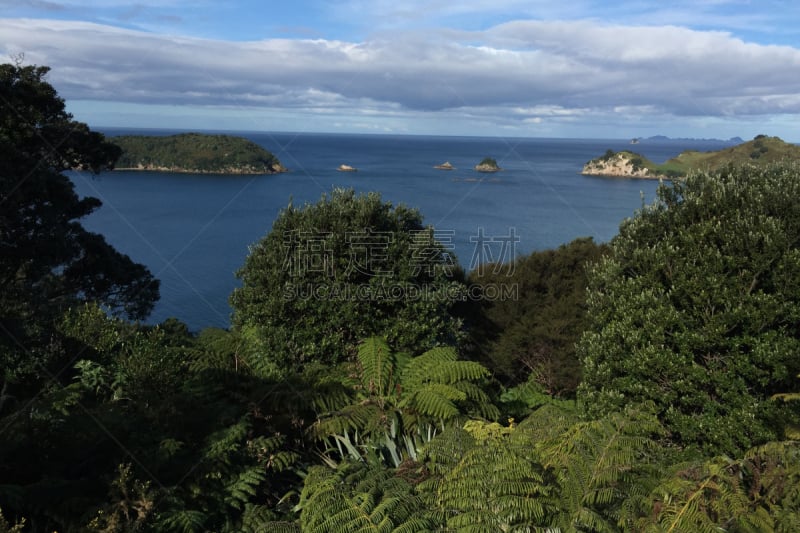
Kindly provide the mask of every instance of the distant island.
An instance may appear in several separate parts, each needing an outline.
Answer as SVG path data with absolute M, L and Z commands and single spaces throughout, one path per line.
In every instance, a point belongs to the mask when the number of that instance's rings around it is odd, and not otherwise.
M 496 160 L 490 157 L 485 157 L 479 164 L 474 167 L 475 170 L 479 172 L 496 172 L 502 169 L 498 165 Z
M 637 142 L 646 141 L 671 142 L 693 142 L 697 141 L 704 142 L 710 142 L 730 144 L 740 144 L 746 142 L 740 137 L 733 137 L 729 139 L 705 138 L 673 138 L 662 135 L 658 135 L 645 138 L 637 138 Z
M 444 170 L 453 170 L 456 168 L 448 161 L 444 162 L 444 163 L 437 165 L 434 166 L 435 169 Z
M 134 135 L 113 137 L 108 139 L 122 149 L 122 154 L 116 165 L 117 170 L 155 171 L 164 172 L 212 174 L 273 174 L 288 171 L 274 155 L 250 140 L 235 136 L 192 133 L 186 133 L 168 136 L 142 136 Z
M 349 165 L 345 164 L 341 164 L 338 168 L 337 166 L 337 171 L 342 172 L 356 172 L 359 170 L 358 169 Z
M 786 142 L 777 137 L 769 137 L 765 135 L 758 135 L 753 140 L 716 151 L 703 152 L 688 150 L 662 164 L 656 164 L 640 154 L 627 150 L 616 152 L 609 150 L 603 155 L 584 164 L 581 174 L 589 175 L 658 179 L 668 179 L 684 177 L 693 170 L 715 170 L 731 164 L 737 165 L 746 164 L 764 164 L 789 159 L 800 161 L 800 146 Z

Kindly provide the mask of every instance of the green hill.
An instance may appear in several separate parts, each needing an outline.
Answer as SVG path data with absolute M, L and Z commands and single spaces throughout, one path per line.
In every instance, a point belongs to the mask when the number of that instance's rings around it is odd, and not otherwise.
M 584 166 L 582 173 L 589 175 L 598 175 L 655 178 L 669 178 L 682 177 L 694 170 L 714 171 L 729 165 L 763 165 L 780 161 L 791 160 L 800 161 L 800 146 L 786 142 L 777 137 L 759 135 L 752 140 L 723 150 L 706 152 L 692 151 L 685 151 L 662 164 L 657 164 L 639 154 L 628 151 L 614 152 L 610 150 L 602 156 L 587 162 Z
M 271 174 L 287 171 L 273 154 L 245 138 L 226 135 L 213 135 L 194 133 L 186 133 L 169 136 L 121 136 L 108 139 L 122 148 L 123 152 L 116 165 L 118 170 L 153 170 L 165 172 L 200 173 L 235 174 Z

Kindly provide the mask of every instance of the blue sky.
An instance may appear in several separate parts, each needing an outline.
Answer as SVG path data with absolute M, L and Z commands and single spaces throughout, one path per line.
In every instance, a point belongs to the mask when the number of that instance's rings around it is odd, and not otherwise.
M 796 126 L 800 113 L 800 4 L 790 1 L 703 0 L 663 2 L 640 0 L 601 1 L 481 0 L 470 1 L 308 0 L 281 2 L 186 0 L 142 0 L 132 3 L 115 0 L 0 0 L 0 61 L 24 55 L 25 61 L 53 67 L 49 78 L 77 118 L 94 126 L 164 127 L 182 129 L 317 131 L 556 137 L 634 137 L 661 134 L 684 137 L 751 137 L 761 132 L 800 142 Z

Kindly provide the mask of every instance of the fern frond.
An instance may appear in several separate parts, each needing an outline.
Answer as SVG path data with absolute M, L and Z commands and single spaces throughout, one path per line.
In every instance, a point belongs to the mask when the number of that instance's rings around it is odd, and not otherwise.
M 427 384 L 417 389 L 407 401 L 407 405 L 413 408 L 421 414 L 438 419 L 446 420 L 458 416 L 460 412 L 455 402 L 466 400 L 466 394 L 451 386 L 437 383 L 431 384 Z
M 458 361 L 457 351 L 451 347 L 435 347 L 419 356 L 409 360 L 403 369 L 401 381 L 406 388 L 414 389 L 421 386 L 425 383 L 432 382 L 451 384 L 461 381 L 472 381 L 489 377 L 489 371 L 479 363 L 468 361 Z
M 359 345 L 357 356 L 362 369 L 361 378 L 362 385 L 368 393 L 383 396 L 387 395 L 398 378 L 395 374 L 396 360 L 388 345 L 384 339 L 377 337 L 372 337 L 365 340 Z
M 365 431 L 382 426 L 384 413 L 380 407 L 373 403 L 359 403 L 346 406 L 339 410 L 320 417 L 311 428 L 312 434 L 318 439 L 337 434 L 343 434 L 352 431 Z
M 428 531 L 431 526 L 429 519 L 422 515 L 420 501 L 413 493 L 412 487 L 383 468 L 370 468 L 360 464 L 344 463 L 339 469 L 333 470 L 322 467 L 313 467 L 306 478 L 299 506 L 301 513 L 300 521 L 303 531 L 324 533 L 360 531 L 382 533 L 390 533 Z
M 250 427 L 249 422 L 245 417 L 235 424 L 211 434 L 206 440 L 206 444 L 204 452 L 204 460 L 228 462 L 228 456 L 233 452 L 238 451 L 245 440 Z
M 749 451 L 745 460 L 734 460 L 722 457 L 677 467 L 651 494 L 651 508 L 638 523 L 642 527 L 652 528 L 656 526 L 663 531 L 792 531 L 800 522 L 798 514 L 798 476 L 800 469 L 792 464 L 793 475 L 787 476 L 788 471 L 779 466 L 780 474 L 772 468 L 783 460 L 773 461 L 772 453 L 783 454 L 782 445 L 772 443 L 766 447 Z M 776 474 L 777 478 L 769 479 Z
M 441 516 L 449 530 L 466 531 L 505 531 L 539 527 L 547 524 L 553 508 L 541 467 L 531 460 L 530 446 L 517 446 L 509 437 L 509 431 L 492 431 L 494 424 L 473 430 L 485 437 L 478 442 L 465 430 L 448 430 L 430 442 L 425 448 L 421 457 L 432 474 L 430 478 L 419 484 L 418 489 L 428 505 L 434 509 L 434 516 Z
M 573 416 L 554 406 L 545 406 L 532 414 L 526 421 L 518 426 L 513 438 L 525 435 L 537 439 L 536 450 L 540 462 L 555 475 L 560 493 L 561 516 L 557 522 L 564 527 L 582 527 L 597 531 L 614 530 L 619 518 L 619 510 L 627 497 L 640 491 L 639 481 L 651 460 L 649 452 L 657 447 L 652 437 L 663 432 L 657 419 L 646 409 L 630 409 L 622 413 L 613 413 L 602 419 L 584 422 L 574 422 Z M 545 422 L 536 421 L 540 415 Z
M 204 525 L 207 519 L 207 515 L 200 511 L 183 509 L 183 510 L 172 512 L 166 515 L 160 522 L 159 529 L 166 531 L 174 531 L 182 533 L 194 533 L 204 530 Z
M 226 495 L 225 500 L 226 504 L 238 510 L 242 510 L 244 506 L 252 497 L 256 496 L 258 486 L 262 484 L 266 478 L 266 474 L 260 465 L 256 465 L 240 472 L 232 479 L 227 484 L 225 488 Z

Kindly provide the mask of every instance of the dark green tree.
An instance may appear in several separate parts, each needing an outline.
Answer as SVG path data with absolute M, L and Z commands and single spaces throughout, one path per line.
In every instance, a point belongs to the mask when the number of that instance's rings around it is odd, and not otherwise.
M 600 258 L 607 249 L 605 245 L 598 245 L 590 238 L 582 238 L 552 250 L 537 251 L 499 268 L 487 264 L 469 274 L 469 285 L 481 286 L 485 294 L 500 293 L 503 286 L 515 289 L 509 292 L 514 298 L 500 299 L 485 299 L 465 305 L 472 349 L 470 356 L 484 363 L 507 385 L 516 384 L 530 379 L 550 394 L 560 396 L 573 396 L 581 375 L 580 366 L 575 351 L 575 345 L 587 324 L 586 309 L 587 264 Z
M 769 400 L 773 394 L 796 390 L 800 345 L 800 205 L 794 200 L 800 192 L 800 166 L 788 163 L 761 168 L 732 167 L 718 173 L 701 173 L 659 188 L 657 201 L 622 224 L 619 235 L 611 241 L 612 254 L 591 270 L 588 302 L 591 325 L 578 346 L 585 373 L 578 395 L 589 414 L 598 416 L 644 400 L 652 401 L 674 440 L 683 445 L 699 447 L 709 454 L 736 454 L 753 446 L 781 437 L 793 405 Z
M 0 66 L 0 247 L 0 303 L 4 320 L 27 320 L 47 314 L 58 316 L 68 306 L 83 300 L 97 301 L 113 311 L 125 314 L 132 318 L 142 318 L 148 315 L 158 297 L 158 284 L 146 269 L 115 250 L 99 235 L 88 232 L 78 222 L 101 205 L 98 199 L 92 198 L 79 199 L 70 180 L 62 172 L 71 168 L 95 172 L 112 168 L 120 150 L 66 112 L 64 102 L 45 78 L 49 68 L 6 64 Z
M 385 335 L 393 347 L 404 351 L 419 352 L 439 344 L 456 342 L 460 337 L 460 322 L 450 314 L 451 304 L 462 298 L 464 286 L 454 258 L 435 238 L 435 231 L 423 226 L 421 214 L 416 210 L 383 202 L 377 193 L 358 195 L 352 190 L 337 189 L 314 204 L 299 208 L 290 205 L 279 214 L 270 233 L 255 245 L 238 275 L 244 283 L 231 296 L 234 326 L 258 348 L 260 359 L 252 363 L 268 371 L 293 371 L 310 362 L 333 363 L 353 359 L 358 340 L 375 335 Z
M 78 222 L 101 204 L 96 198 L 78 198 L 71 181 L 62 171 L 70 169 L 81 169 L 93 172 L 111 168 L 120 150 L 66 112 L 64 101 L 44 78 L 49 68 L 14 64 L 0 65 L 0 369 L 0 414 L 13 403 L 24 403 L 25 396 L 38 390 L 41 379 L 48 379 L 63 367 L 58 361 L 58 338 L 53 335 L 53 326 L 67 308 L 86 301 L 97 302 L 112 312 L 138 319 L 148 315 L 158 297 L 159 285 L 147 269 L 114 249 L 99 235 L 86 231 Z

